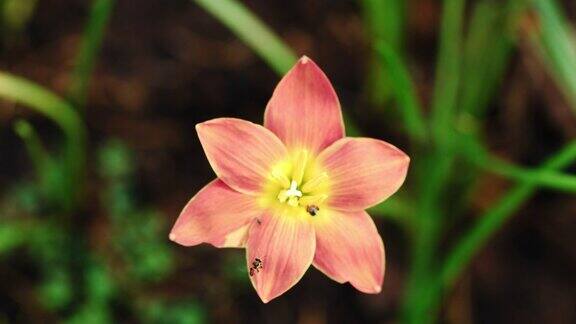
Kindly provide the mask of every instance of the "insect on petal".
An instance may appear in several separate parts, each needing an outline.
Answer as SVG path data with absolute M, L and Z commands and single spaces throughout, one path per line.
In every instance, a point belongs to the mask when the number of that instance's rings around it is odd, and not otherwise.
M 250 277 L 251 281 L 262 301 L 266 303 L 284 293 L 298 282 L 304 274 L 313 260 L 315 248 L 315 241 L 314 230 L 310 222 L 296 215 L 287 215 L 285 210 L 268 213 L 262 217 L 260 224 L 256 223 L 251 225 L 247 244 L 247 266 L 252 269 L 254 260 L 260 259 L 262 268 Z

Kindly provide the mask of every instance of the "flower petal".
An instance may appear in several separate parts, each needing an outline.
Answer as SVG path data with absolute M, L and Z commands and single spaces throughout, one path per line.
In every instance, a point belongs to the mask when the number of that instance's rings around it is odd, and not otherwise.
M 280 140 L 269 130 L 259 125 L 244 120 L 232 118 L 217 118 L 196 125 L 199 138 L 209 161 L 218 178 L 237 191 L 248 194 L 259 194 L 265 179 L 273 166 L 287 155 L 286 149 Z
M 216 179 L 207 185 L 201 190 L 187 203 L 176 222 L 170 234 L 170 239 L 184 246 L 190 246 L 202 243 L 209 243 L 217 247 L 244 247 L 247 236 L 247 231 L 249 223 L 264 212 L 258 208 L 254 197 L 237 192 L 226 185 L 223 181 Z
M 252 267 L 254 261 L 258 259 L 262 261 L 262 269 L 253 272 L 251 279 L 253 285 L 263 302 L 266 303 L 284 293 L 299 281 L 310 265 L 314 257 L 315 245 L 314 229 L 308 220 L 302 216 L 289 214 L 288 209 L 268 213 L 263 216 L 260 221 L 252 224 L 249 233 L 247 245 L 247 260 L 248 268 Z
M 276 88 L 266 108 L 264 126 L 271 130 L 285 143 L 288 148 L 304 148 L 309 150 L 313 153 L 317 153 L 335 141 L 343 137 L 345 132 L 340 105 L 336 94 L 329 80 L 320 68 L 311 60 L 304 56 L 297 63 L 282 79 Z
M 320 154 L 318 158 L 319 164 L 325 169 L 330 179 L 330 193 L 327 203 L 334 208 L 346 210 L 362 210 L 379 203 L 395 193 L 403 183 L 407 173 L 410 158 L 404 153 L 392 145 L 383 141 L 367 138 L 344 138 L 334 143 Z
M 314 222 L 316 235 L 316 251 L 314 261 L 314 266 L 334 280 L 341 283 L 349 282 L 357 289 L 365 293 L 380 293 L 384 276 L 385 263 L 384 246 L 373 221 L 365 211 L 349 212 L 340 212 L 330 210 L 315 216 Z

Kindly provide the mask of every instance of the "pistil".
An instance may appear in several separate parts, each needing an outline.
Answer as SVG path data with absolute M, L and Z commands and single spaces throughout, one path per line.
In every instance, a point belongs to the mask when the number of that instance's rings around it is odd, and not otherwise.
M 328 197 L 328 195 L 321 193 L 321 185 L 328 179 L 328 175 L 324 172 L 318 174 L 305 182 L 304 181 L 310 159 L 309 154 L 307 150 L 302 150 L 297 153 L 292 161 L 292 168 L 291 172 L 284 172 L 280 166 L 271 172 L 271 179 L 282 188 L 278 193 L 276 197 L 280 203 L 284 203 L 293 207 L 302 207 L 307 208 L 311 206 L 317 206 L 323 203 Z
M 280 192 L 277 197 L 280 202 L 285 202 L 292 206 L 298 206 L 298 202 L 300 197 L 302 197 L 302 193 L 297 187 L 297 182 L 294 180 L 292 180 L 289 189 L 280 191 Z

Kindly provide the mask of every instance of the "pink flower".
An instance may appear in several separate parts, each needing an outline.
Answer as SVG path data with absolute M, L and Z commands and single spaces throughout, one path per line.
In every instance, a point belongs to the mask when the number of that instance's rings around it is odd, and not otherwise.
M 346 138 L 339 101 L 330 81 L 315 63 L 304 55 L 280 82 L 267 106 L 263 126 L 236 118 L 218 118 L 198 124 L 196 130 L 208 159 L 217 177 L 190 200 L 181 213 L 170 234 L 170 239 L 186 247 L 208 242 L 217 247 L 245 247 L 250 279 L 259 296 L 265 303 L 285 292 L 298 282 L 311 264 L 338 283 L 350 282 L 357 289 L 366 293 L 380 293 L 382 285 L 385 266 L 384 245 L 375 225 L 365 209 L 381 202 L 393 194 L 404 183 L 410 158 L 391 144 L 371 138 Z

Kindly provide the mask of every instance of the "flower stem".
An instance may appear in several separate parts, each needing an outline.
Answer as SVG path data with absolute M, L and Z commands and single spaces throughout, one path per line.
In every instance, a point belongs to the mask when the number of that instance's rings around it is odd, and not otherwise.
M 435 85 L 432 108 L 431 127 L 434 143 L 428 152 L 428 156 L 418 167 L 418 177 L 421 190 L 420 195 L 419 213 L 420 219 L 416 229 L 412 250 L 411 271 L 408 278 L 403 310 L 402 320 L 407 323 L 424 323 L 433 321 L 432 317 L 428 316 L 426 309 L 421 307 L 420 301 L 427 292 L 426 287 L 430 281 L 436 265 L 434 262 L 445 216 L 442 210 L 442 196 L 446 186 L 449 181 L 455 155 L 451 140 L 454 130 L 453 125 L 460 80 L 462 23 L 464 14 L 465 0 L 445 0 L 443 4 L 440 35 L 440 41 Z

